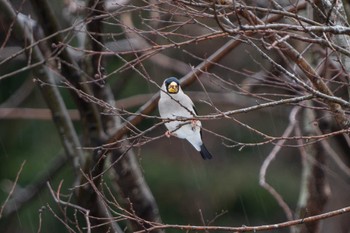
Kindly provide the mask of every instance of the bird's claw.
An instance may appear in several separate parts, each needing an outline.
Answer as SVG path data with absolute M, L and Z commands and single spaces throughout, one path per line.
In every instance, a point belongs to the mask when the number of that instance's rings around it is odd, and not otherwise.
M 191 125 L 193 131 L 197 125 L 198 120 L 191 120 Z
M 170 138 L 172 134 L 171 133 L 170 131 L 166 131 L 165 134 L 166 137 L 169 138 Z

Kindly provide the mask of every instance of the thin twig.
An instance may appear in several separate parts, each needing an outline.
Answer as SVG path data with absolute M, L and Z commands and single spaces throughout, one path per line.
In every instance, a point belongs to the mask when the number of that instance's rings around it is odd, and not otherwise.
M 6 205 L 13 193 L 15 189 L 20 175 L 26 162 L 26 160 L 24 160 L 21 165 L 18 171 L 14 182 L 13 183 L 12 187 L 8 195 L 0 209 L 0 220 L 2 217 L 2 215 Z
M 78 205 L 73 204 L 69 202 L 62 201 L 60 198 L 60 194 L 58 191 L 55 195 L 55 193 L 52 188 L 49 182 L 47 182 L 47 185 L 51 194 L 51 195 L 54 199 L 57 204 L 62 204 L 62 205 L 71 207 L 80 211 L 84 214 L 86 223 L 87 225 L 86 230 L 87 228 L 87 233 L 91 233 L 91 224 L 89 218 L 90 210 L 84 208 Z
M 281 149 L 283 145 L 286 141 L 286 139 L 280 139 L 269 154 L 264 161 L 263 164 L 260 169 L 259 181 L 260 185 L 264 188 L 273 196 L 284 211 L 286 215 L 288 220 L 292 220 L 293 219 L 293 215 L 291 210 L 287 204 L 283 199 L 283 198 L 270 184 L 266 182 L 266 173 L 269 166 L 276 156 Z M 283 138 L 288 137 L 292 133 L 294 128 L 296 124 L 296 115 L 297 115 L 301 108 L 302 107 L 297 106 L 292 109 L 290 115 L 289 120 L 290 118 L 290 122 L 288 126 L 285 130 L 282 136 Z

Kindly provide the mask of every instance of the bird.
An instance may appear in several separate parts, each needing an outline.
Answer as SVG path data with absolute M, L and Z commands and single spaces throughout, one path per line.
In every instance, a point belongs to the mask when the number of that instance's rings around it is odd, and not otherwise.
M 202 133 L 201 129 L 202 125 L 200 121 L 192 118 L 198 116 L 193 103 L 189 96 L 184 93 L 180 85 L 180 81 L 174 77 L 170 77 L 165 79 L 161 87 L 159 100 L 158 104 L 158 108 L 160 116 L 165 122 L 165 125 L 168 131 L 164 134 L 168 137 L 173 136 L 177 137 L 181 139 L 186 139 L 201 155 L 204 160 L 212 159 L 212 156 L 205 146 L 202 140 Z M 189 118 L 189 120 L 185 120 Z

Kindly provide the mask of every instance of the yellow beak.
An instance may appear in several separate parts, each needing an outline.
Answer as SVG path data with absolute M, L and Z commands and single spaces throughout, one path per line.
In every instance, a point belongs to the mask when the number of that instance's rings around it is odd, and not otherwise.
M 173 82 L 169 84 L 168 88 L 168 92 L 172 94 L 179 92 L 178 91 L 178 87 L 177 83 Z

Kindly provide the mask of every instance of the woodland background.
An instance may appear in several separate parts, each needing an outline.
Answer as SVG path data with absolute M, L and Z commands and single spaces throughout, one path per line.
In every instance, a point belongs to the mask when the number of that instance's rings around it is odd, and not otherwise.
M 194 0 L 86 0 L 49 1 L 45 0 L 0 0 L 0 232 L 153 232 L 222 231 L 240 232 L 254 229 L 269 232 L 350 232 L 349 209 L 350 193 L 349 85 L 350 57 L 348 1 L 328 0 L 285 1 L 281 0 L 249 1 L 222 0 L 216 1 Z M 164 137 L 165 129 L 157 111 L 157 102 L 161 83 L 169 76 L 179 77 L 184 90 L 194 101 L 203 125 L 203 140 L 215 158 L 204 162 L 198 153 L 185 141 Z M 291 220 L 309 218 L 308 223 L 296 224 Z M 313 217 L 326 212 L 322 220 Z M 280 224 L 264 227 L 276 223 L 286 223 L 287 228 Z M 333 216 L 331 211 L 343 209 Z

